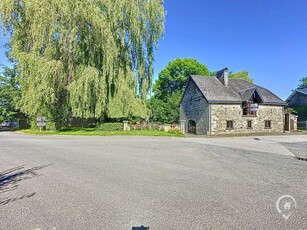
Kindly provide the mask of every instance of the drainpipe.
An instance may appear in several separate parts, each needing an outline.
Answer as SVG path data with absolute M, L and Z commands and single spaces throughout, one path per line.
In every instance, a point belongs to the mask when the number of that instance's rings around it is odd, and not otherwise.
M 212 129 L 211 125 L 212 123 L 211 118 L 212 120 L 211 113 L 211 104 L 209 104 L 209 134 L 212 135 Z
M 286 120 L 285 113 L 285 107 L 283 106 L 282 120 L 283 122 L 283 133 L 286 133 L 285 124 L 285 118 Z

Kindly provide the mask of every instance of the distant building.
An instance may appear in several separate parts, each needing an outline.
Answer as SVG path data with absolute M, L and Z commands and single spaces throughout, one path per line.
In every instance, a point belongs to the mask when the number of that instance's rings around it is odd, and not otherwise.
M 287 101 L 288 105 L 295 110 L 298 114 L 298 120 L 301 121 L 307 121 L 307 88 L 303 89 L 298 89 L 293 92 L 286 101 Z
M 198 134 L 207 134 L 211 135 L 218 134 L 241 133 L 283 132 L 290 125 L 285 123 L 286 118 L 285 109 L 287 103 L 268 90 L 264 88 L 244 80 L 234 79 L 228 79 L 228 69 L 226 68 L 217 73 L 217 77 L 191 76 L 188 80 L 180 104 L 180 116 L 185 133 Z

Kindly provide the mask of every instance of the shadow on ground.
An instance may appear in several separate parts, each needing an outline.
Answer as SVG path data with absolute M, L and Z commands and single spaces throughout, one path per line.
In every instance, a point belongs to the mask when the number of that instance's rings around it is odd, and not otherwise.
M 139 226 L 141 227 L 132 227 L 132 230 L 149 230 L 149 227 Z
M 283 143 L 281 144 L 294 154 L 296 158 L 298 158 L 307 159 L 307 142 L 297 142 L 295 143 Z
M 14 132 L 16 130 L 8 129 L 0 128 L 0 132 Z
M 29 169 L 25 169 L 25 166 L 20 166 L 1 172 L 0 173 L 0 195 L 4 195 L 3 194 L 7 195 L 8 193 L 17 189 L 21 181 L 32 179 L 32 178 L 40 176 L 37 172 L 39 170 L 47 167 L 51 165 L 51 164 L 47 165 L 46 165 L 35 167 Z M 5 205 L 9 203 L 27 198 L 33 197 L 36 193 L 34 192 L 29 194 L 18 197 L 10 198 L 7 197 L 3 199 L 0 198 L 0 205 Z

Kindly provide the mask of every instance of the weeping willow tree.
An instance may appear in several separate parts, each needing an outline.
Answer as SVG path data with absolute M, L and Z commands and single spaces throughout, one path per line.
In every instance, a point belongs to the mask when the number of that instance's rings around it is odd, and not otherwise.
M 162 0 L 0 0 L 0 14 L 4 32 L 10 34 L 10 41 L 12 49 L 10 55 L 17 62 L 20 75 L 19 79 L 22 95 L 19 104 L 22 111 L 31 116 L 46 115 L 55 119 L 72 117 L 87 118 L 123 118 L 131 116 L 144 117 L 147 112 L 145 104 L 146 98 L 152 86 L 154 51 L 164 31 L 165 12 Z

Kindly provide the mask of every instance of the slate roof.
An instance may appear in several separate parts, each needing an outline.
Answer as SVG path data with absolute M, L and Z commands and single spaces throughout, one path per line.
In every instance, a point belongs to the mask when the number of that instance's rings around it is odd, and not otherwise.
M 303 94 L 307 95 L 307 88 L 303 88 L 305 89 L 297 89 L 296 91 Z
M 235 104 L 244 102 L 250 99 L 253 93 L 257 91 L 263 102 L 262 104 L 271 105 L 282 105 L 284 106 L 288 104 L 282 100 L 270 91 L 264 88 L 252 83 L 248 82 L 244 80 L 234 79 L 229 79 L 228 87 L 224 86 L 216 77 L 210 77 L 198 76 L 192 75 L 188 81 L 193 80 L 208 102 L 213 104 L 224 103 L 230 104 L 231 103 L 235 103 Z
M 253 88 L 245 90 L 242 90 L 239 92 L 242 99 L 242 101 L 247 101 L 251 98 L 255 91 L 256 93 L 257 89 L 258 88 L 253 87 Z
M 294 90 L 290 96 L 288 97 L 286 101 L 289 102 L 292 97 L 297 93 L 301 93 L 302 94 L 307 95 L 307 88 L 303 88 L 305 89 L 298 89 Z

